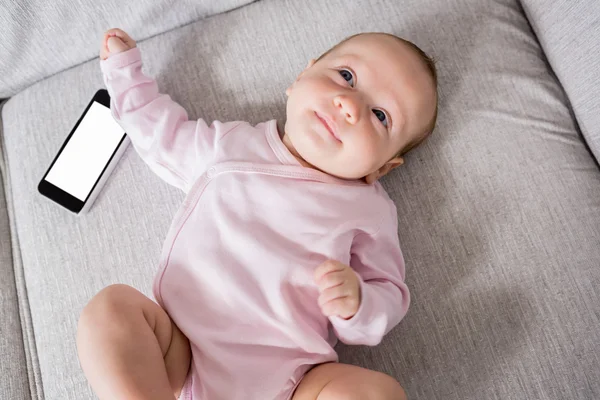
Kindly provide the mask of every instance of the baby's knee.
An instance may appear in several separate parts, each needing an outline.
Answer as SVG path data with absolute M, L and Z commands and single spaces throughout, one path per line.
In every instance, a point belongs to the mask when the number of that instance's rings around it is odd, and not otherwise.
M 96 328 L 102 327 L 105 324 L 116 320 L 121 315 L 125 313 L 130 312 L 131 298 L 135 296 L 136 290 L 129 286 L 121 284 L 114 284 L 103 289 L 94 296 L 83 309 L 80 315 L 78 326 L 78 330 L 90 325 Z
M 384 373 L 376 372 L 369 382 L 369 388 L 367 391 L 368 394 L 366 399 L 371 400 L 406 400 L 406 394 L 398 381 L 392 377 Z
M 381 373 L 381 381 L 380 385 L 381 391 L 378 395 L 380 397 L 374 397 L 373 400 L 407 400 L 407 398 L 404 390 L 398 381 L 392 377 L 388 375 Z
M 350 377 L 346 377 L 337 384 L 333 381 L 325 388 L 317 399 L 356 400 L 406 400 L 406 395 L 403 389 L 397 380 L 386 374 L 373 371 L 364 372 L 361 376 L 356 375 L 351 377 L 351 383 L 347 382 Z

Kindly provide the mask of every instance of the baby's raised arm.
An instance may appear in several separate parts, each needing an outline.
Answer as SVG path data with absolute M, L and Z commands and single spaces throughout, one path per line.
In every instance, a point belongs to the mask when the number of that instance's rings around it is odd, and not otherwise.
M 141 54 L 134 40 L 126 33 L 119 29 L 111 29 L 105 33 L 100 52 L 100 64 L 104 81 L 111 98 L 111 111 L 114 118 L 127 133 L 136 151 L 154 172 L 165 181 L 187 192 L 196 179 L 213 161 L 219 139 L 232 129 L 239 125 L 239 122 L 222 123 L 216 120 L 209 127 L 203 119 L 190 121 L 183 107 L 171 99 L 168 95 L 159 93 L 156 81 L 142 72 L 142 63 Z

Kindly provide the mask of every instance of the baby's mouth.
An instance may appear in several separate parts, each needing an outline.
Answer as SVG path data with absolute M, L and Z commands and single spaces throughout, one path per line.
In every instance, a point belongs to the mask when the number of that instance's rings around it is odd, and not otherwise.
M 317 117 L 330 133 L 335 139 L 341 142 L 340 138 L 337 136 L 332 125 L 333 125 L 330 121 L 330 119 L 326 116 L 322 115 L 315 111 L 315 114 Z

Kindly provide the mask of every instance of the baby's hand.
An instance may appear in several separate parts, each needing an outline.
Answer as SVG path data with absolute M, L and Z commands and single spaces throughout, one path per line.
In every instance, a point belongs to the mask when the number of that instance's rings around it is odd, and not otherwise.
M 355 271 L 349 266 L 334 260 L 327 260 L 316 269 L 314 277 L 319 289 L 320 294 L 318 302 L 322 312 L 325 316 L 338 316 L 345 319 L 350 319 L 355 315 L 359 308 L 361 300 L 360 295 L 360 285 L 358 277 Z
M 105 60 L 111 56 L 118 53 L 123 52 L 136 47 L 136 42 L 125 32 L 118 28 L 114 28 L 105 32 L 101 46 L 100 56 L 101 60 Z

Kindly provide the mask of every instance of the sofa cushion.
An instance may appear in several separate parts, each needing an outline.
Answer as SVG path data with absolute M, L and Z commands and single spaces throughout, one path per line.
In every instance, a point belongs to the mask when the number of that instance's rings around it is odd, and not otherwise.
M 266 0 L 177 29 L 139 43 L 147 73 L 157 78 L 160 88 L 186 107 L 191 118 L 259 121 L 285 117 L 285 89 L 310 60 L 352 32 L 372 30 L 390 31 L 415 41 L 438 60 L 441 100 L 438 130 L 425 144 L 407 155 L 407 162 L 383 181 L 398 209 L 399 234 L 407 265 L 407 281 L 413 297 L 407 317 L 376 348 L 339 346 L 342 361 L 390 373 L 401 381 L 411 399 L 591 399 L 600 397 L 600 361 L 598 357 L 600 300 L 597 288 L 600 281 L 600 172 L 579 136 L 563 90 L 551 72 L 517 0 L 455 0 L 301 1 Z M 132 285 L 149 295 L 162 244 L 174 214 L 184 198 L 183 193 L 165 184 L 146 167 L 130 146 L 88 214 L 78 218 L 38 195 L 36 185 L 85 106 L 103 82 L 96 59 L 41 81 L 10 99 L 3 112 L 19 239 L 46 400 L 93 399 L 76 357 L 75 338 L 78 315 L 89 299 L 105 285 L 120 282 Z M 47 98 L 67 87 L 71 89 L 50 103 Z
M 580 0 L 576 1 L 568 0 L 522 0 L 524 9 L 553 69 L 564 88 L 568 96 L 582 132 L 596 159 L 600 161 L 600 91 L 600 0 Z
M 0 98 L 11 96 L 34 82 L 68 68 L 94 58 L 98 55 L 102 36 L 105 30 L 115 27 L 120 27 L 129 32 L 138 40 L 144 39 L 203 18 L 241 6 L 255 0 L 203 0 L 190 2 L 159 0 L 104 0 L 100 1 L 90 0 L 69 1 L 23 0 L 25 1 L 0 0 L 0 81 Z M 62 93 L 69 88 L 61 88 Z
M 27 364 L 22 327 L 19 312 L 19 305 L 14 271 L 13 254 L 11 247 L 12 239 L 10 229 L 8 208 L 5 195 L 5 178 L 7 171 L 4 160 L 3 151 L 1 119 L 0 120 L 0 354 L 2 358 L 0 365 L 0 399 L 31 399 L 27 370 Z

